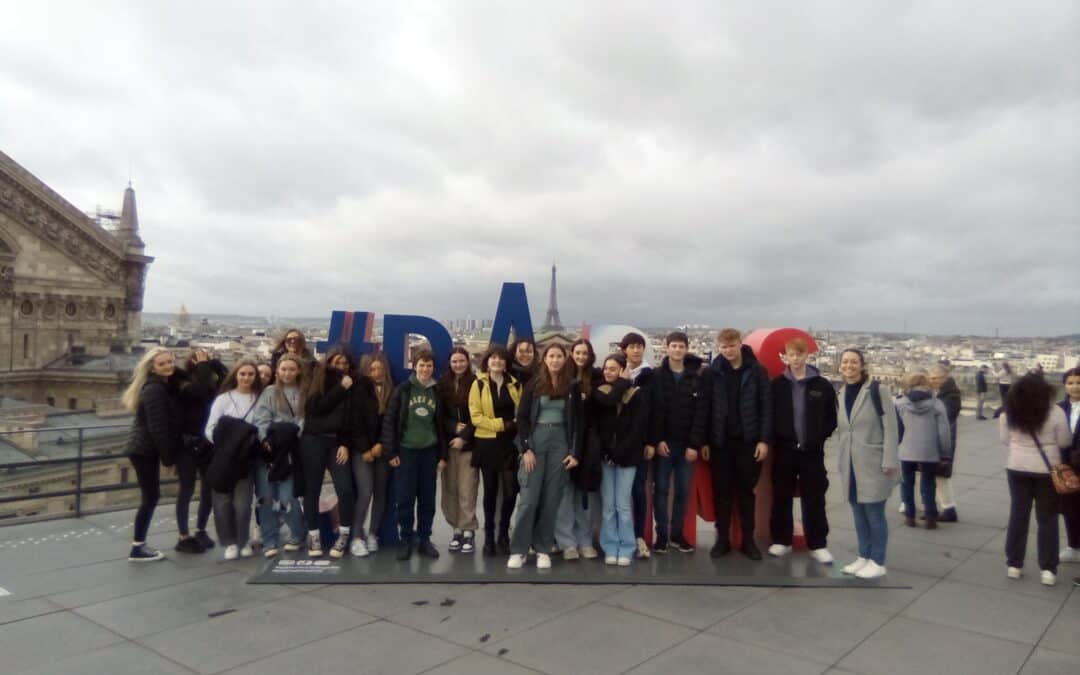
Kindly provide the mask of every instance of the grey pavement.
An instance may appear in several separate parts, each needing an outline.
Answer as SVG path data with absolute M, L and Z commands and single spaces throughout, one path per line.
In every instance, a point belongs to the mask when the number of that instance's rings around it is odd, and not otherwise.
M 760 588 L 738 587 L 514 585 L 249 585 L 245 580 L 264 564 L 261 558 L 224 563 L 220 548 L 200 557 L 172 552 L 176 529 L 171 506 L 160 506 L 151 529 L 151 543 L 168 552 L 167 562 L 138 565 L 125 562 L 133 512 L 128 511 L 0 528 L 0 656 L 3 673 L 299 673 L 576 673 L 979 673 L 1080 673 L 1080 591 L 1070 584 L 1080 565 L 1062 564 L 1056 588 L 1039 585 L 1032 526 L 1024 577 L 1006 580 L 1003 541 L 1009 501 L 995 423 L 962 418 L 955 482 L 961 522 L 931 530 L 906 528 L 896 509 L 898 494 L 890 502 L 889 580 L 911 588 Z M 830 546 L 841 565 L 854 557 L 855 539 L 851 517 L 834 474 L 829 498 Z M 701 556 L 712 539 L 711 524 L 700 522 Z M 444 545 L 450 532 L 440 522 L 435 540 Z

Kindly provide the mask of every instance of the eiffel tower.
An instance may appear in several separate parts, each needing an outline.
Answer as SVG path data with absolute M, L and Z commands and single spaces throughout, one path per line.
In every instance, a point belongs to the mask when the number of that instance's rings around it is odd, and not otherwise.
M 556 265 L 553 262 L 551 273 L 551 282 L 549 304 L 544 324 L 541 328 L 542 331 L 549 332 L 560 332 L 564 331 L 564 327 L 561 322 L 557 305 Z

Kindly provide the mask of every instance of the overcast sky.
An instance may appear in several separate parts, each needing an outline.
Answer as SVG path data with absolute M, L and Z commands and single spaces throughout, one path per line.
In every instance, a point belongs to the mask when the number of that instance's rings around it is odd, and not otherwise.
M 441 319 L 492 315 L 502 280 L 526 281 L 535 322 L 544 320 L 551 261 L 558 260 L 563 322 L 829 327 L 977 334 L 1046 335 L 1080 332 L 1080 6 L 1072 0 L 1028 2 L 579 2 L 371 2 L 260 2 L 31 3 L 0 0 L 0 148 L 80 208 L 119 207 L 129 175 L 137 191 L 143 238 L 155 260 L 148 278 L 146 310 L 226 313 L 320 316 L 335 308 L 425 314 Z

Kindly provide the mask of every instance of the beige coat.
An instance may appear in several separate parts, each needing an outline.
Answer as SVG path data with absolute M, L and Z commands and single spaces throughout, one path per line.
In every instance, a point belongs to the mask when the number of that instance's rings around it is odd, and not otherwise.
M 842 386 L 838 393 L 838 423 L 834 437 L 838 444 L 838 464 L 845 500 L 849 497 L 852 468 L 855 476 L 857 502 L 862 503 L 886 501 L 900 479 L 898 451 L 898 430 L 896 414 L 891 391 L 884 385 L 879 386 L 884 414 L 879 417 L 870 396 L 870 381 L 862 385 L 855 401 L 850 418 L 847 413 L 845 401 L 847 385 Z M 892 476 L 884 474 L 884 469 L 896 469 Z

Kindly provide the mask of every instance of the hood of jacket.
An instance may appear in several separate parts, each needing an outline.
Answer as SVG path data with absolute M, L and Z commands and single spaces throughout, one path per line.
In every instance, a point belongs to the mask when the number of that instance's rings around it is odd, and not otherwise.
M 793 383 L 804 382 L 820 375 L 820 371 L 815 367 L 808 364 L 806 367 L 806 372 L 804 377 L 800 379 L 796 378 L 790 367 L 790 366 L 785 367 L 783 374 L 785 378 Z
M 928 389 L 916 388 L 909 391 L 906 395 L 909 410 L 914 413 L 920 415 L 924 415 L 933 411 L 935 398 Z
M 426 385 L 420 382 L 414 373 L 409 376 L 410 387 L 422 390 L 432 389 L 437 386 L 439 380 L 432 378 Z
M 744 344 L 741 346 L 742 364 L 741 370 L 746 370 L 751 366 L 759 362 L 750 346 Z M 721 373 L 732 373 L 734 370 L 729 361 L 721 355 L 716 357 L 710 367 L 715 371 Z

